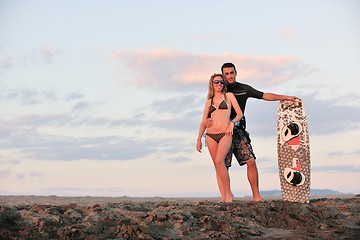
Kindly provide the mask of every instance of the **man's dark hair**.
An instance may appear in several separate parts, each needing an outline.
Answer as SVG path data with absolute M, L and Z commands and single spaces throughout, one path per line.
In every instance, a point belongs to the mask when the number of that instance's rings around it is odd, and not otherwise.
M 224 63 L 221 68 L 221 72 L 223 73 L 223 69 L 225 68 L 229 68 L 233 67 L 236 73 L 236 68 L 234 64 L 229 62 L 225 63 Z

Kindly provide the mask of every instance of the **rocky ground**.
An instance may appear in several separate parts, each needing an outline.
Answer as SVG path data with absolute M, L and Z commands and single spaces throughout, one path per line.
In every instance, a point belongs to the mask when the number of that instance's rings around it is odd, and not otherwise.
M 309 204 L 304 204 L 285 202 L 281 200 L 270 200 L 260 203 L 239 200 L 229 204 L 208 200 L 186 201 L 160 199 L 156 201 L 139 201 L 125 200 L 117 202 L 92 201 L 84 202 L 67 200 L 60 204 L 48 203 L 44 204 L 36 203 L 27 204 L 6 202 L 0 198 L 0 239 L 296 239 L 360 239 L 360 195 L 347 198 L 326 198 L 312 199 Z

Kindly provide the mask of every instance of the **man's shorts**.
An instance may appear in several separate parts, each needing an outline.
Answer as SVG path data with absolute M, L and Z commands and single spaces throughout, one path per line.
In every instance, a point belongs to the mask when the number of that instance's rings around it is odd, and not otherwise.
M 241 166 L 245 165 L 248 160 L 252 159 L 256 159 L 255 154 L 251 145 L 251 140 L 247 131 L 243 130 L 238 127 L 234 127 L 233 133 L 232 144 L 229 151 L 225 159 L 225 164 L 227 168 L 231 167 L 232 161 L 232 153 L 235 156 L 240 166 Z

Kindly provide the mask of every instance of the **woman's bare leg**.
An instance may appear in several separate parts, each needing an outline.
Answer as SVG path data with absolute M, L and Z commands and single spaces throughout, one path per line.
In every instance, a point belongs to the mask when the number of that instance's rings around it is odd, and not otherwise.
M 229 174 L 225 165 L 224 159 L 228 152 L 230 148 L 232 139 L 232 136 L 228 135 L 225 135 L 220 141 L 219 143 L 210 138 L 206 138 L 208 139 L 208 147 L 215 167 L 217 180 L 220 192 L 222 197 L 222 201 L 228 202 L 232 202 L 233 198 L 233 195 L 230 186 L 230 181 Z
M 211 138 L 207 136 L 206 138 L 207 146 L 216 170 L 215 160 L 217 155 L 218 143 L 214 140 Z M 226 200 L 225 193 L 223 190 L 223 188 L 221 180 L 217 171 L 216 172 L 216 177 L 218 186 L 221 196 L 221 202 L 225 202 Z
M 223 190 L 225 193 L 225 201 L 228 202 L 232 202 L 233 200 L 233 194 L 231 190 L 229 173 L 226 167 L 225 162 L 225 158 L 230 148 L 232 141 L 232 136 L 230 135 L 225 135 L 220 141 L 218 145 L 217 155 L 216 158 L 216 163 L 218 166 L 221 177 L 221 181 L 223 182 Z

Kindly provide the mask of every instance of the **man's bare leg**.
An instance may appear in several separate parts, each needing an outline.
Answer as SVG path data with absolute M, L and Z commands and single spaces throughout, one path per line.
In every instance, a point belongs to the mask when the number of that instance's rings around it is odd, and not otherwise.
M 258 172 L 255 160 L 253 159 L 251 159 L 246 162 L 247 164 L 247 174 L 248 180 L 250 184 L 253 196 L 253 200 L 256 202 L 263 201 L 262 197 L 260 195 L 259 189 L 259 185 Z

